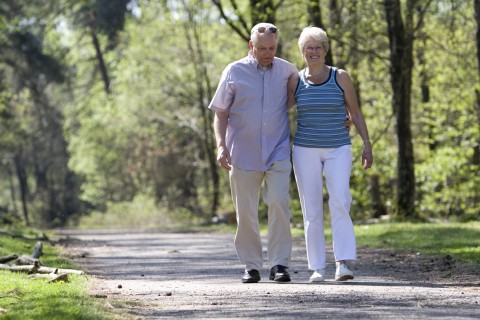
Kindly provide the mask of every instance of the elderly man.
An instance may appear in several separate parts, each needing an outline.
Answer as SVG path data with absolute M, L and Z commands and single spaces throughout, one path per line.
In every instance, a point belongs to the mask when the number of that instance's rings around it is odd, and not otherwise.
M 275 56 L 279 38 L 279 30 L 272 23 L 259 23 L 252 28 L 249 44 L 250 50 L 247 56 L 228 65 L 223 72 L 216 92 L 208 108 L 215 111 L 214 126 L 218 151 L 217 159 L 220 166 L 229 171 L 230 186 L 237 219 L 237 230 L 235 238 L 235 246 L 239 259 L 245 266 L 245 272 L 242 278 L 242 283 L 256 283 L 260 281 L 260 271 L 263 266 L 262 246 L 259 228 L 258 208 L 261 189 L 263 182 L 263 200 L 268 207 L 268 239 L 267 246 L 268 262 L 271 267 L 269 279 L 279 282 L 290 282 L 290 276 L 287 270 L 291 259 L 292 240 L 290 231 L 289 192 L 289 179 L 291 171 L 289 136 L 290 132 L 287 113 L 287 86 L 289 78 L 298 72 L 297 68 L 289 62 Z

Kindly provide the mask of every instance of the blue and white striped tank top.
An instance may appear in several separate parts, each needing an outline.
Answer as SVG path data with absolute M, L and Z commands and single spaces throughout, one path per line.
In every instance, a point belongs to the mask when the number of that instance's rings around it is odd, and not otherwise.
M 305 77 L 305 69 L 299 72 L 299 82 L 295 92 L 297 108 L 297 126 L 293 144 L 301 147 L 320 148 L 337 148 L 342 146 L 351 144 L 351 142 L 348 130 L 345 126 L 345 122 L 347 114 L 343 91 L 336 81 L 336 72 L 337 68 L 331 67 L 329 77 L 323 84 L 312 84 L 307 81 Z

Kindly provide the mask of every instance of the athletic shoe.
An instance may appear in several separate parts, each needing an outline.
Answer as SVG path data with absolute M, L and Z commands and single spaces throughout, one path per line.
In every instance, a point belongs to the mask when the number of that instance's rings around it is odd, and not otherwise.
M 348 267 L 348 266 L 344 264 L 340 264 L 336 269 L 335 278 L 336 281 L 345 281 L 350 279 L 354 279 L 353 273 Z
M 316 270 L 315 270 L 309 280 L 309 282 L 322 282 L 324 281 L 325 269 L 318 269 Z

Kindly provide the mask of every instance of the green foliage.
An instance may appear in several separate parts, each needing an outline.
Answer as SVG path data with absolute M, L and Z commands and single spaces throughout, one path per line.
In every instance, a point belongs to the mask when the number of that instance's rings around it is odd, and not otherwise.
M 82 209 L 78 201 L 75 178 L 67 168 L 66 144 L 62 130 L 62 120 L 61 107 L 55 104 L 50 95 L 50 87 L 58 86 L 66 80 L 65 67 L 61 58 L 62 50 L 51 50 L 50 43 L 46 44 L 43 40 L 48 19 L 36 19 L 40 14 L 47 18 L 52 12 L 44 12 L 43 5 L 48 5 L 50 1 L 36 1 L 27 3 L 22 1 L 8 2 L 2 5 L 0 14 L 2 23 L 0 27 L 3 35 L 0 40 L 0 73 L 2 77 L 0 88 L 2 116 L 0 120 L 1 133 L 8 132 L 0 141 L 3 151 L 1 177 L 4 182 L 0 186 L 4 195 L 0 202 L 5 204 L 5 210 L 19 217 L 21 210 L 26 223 L 33 222 L 39 225 L 58 225 L 63 223 L 72 212 L 74 206 L 76 211 Z M 56 39 L 53 32 L 49 39 Z
M 208 182 L 205 178 L 205 156 L 202 152 L 203 134 L 197 98 L 190 93 L 196 91 L 193 70 L 193 61 L 184 59 L 190 57 L 187 39 L 171 36 L 171 30 L 186 28 L 183 20 L 156 20 L 153 11 L 146 11 L 139 21 L 130 21 L 126 27 L 127 34 L 142 34 L 142 37 L 133 37 L 125 47 L 121 47 L 121 58 L 113 53 L 106 55 L 107 59 L 118 59 L 113 74 L 114 80 L 114 93 L 110 98 L 92 91 L 68 107 L 67 125 L 71 154 L 71 168 L 85 178 L 83 199 L 95 205 L 104 205 L 106 201 L 130 201 L 137 192 L 148 195 L 172 209 L 188 208 L 193 211 L 202 211 L 200 203 L 208 204 Z M 213 56 L 209 52 L 217 49 L 206 42 L 203 48 L 207 57 Z M 217 68 L 215 77 L 219 77 L 222 66 L 215 66 L 207 59 L 208 66 Z M 225 42 L 229 35 L 223 32 L 216 40 Z M 214 32 L 203 25 L 199 31 L 209 33 Z M 211 97 L 204 97 L 206 104 Z M 225 52 L 233 49 L 225 47 Z
M 138 194 L 132 201 L 116 202 L 108 202 L 105 211 L 94 211 L 87 215 L 82 215 L 71 220 L 71 227 L 78 227 L 82 229 L 101 229 L 116 228 L 121 229 L 125 228 L 148 229 L 168 229 L 183 226 L 190 226 L 200 223 L 195 218 L 190 211 L 181 208 L 171 211 L 156 203 L 154 199 L 146 195 Z
M 25 197 L 31 220 L 37 224 L 61 225 L 93 210 L 94 221 L 109 220 L 101 217 L 106 209 L 117 218 L 121 210 L 131 211 L 144 195 L 150 212 L 174 212 L 182 217 L 210 220 L 215 186 L 220 190 L 217 212 L 232 211 L 227 172 L 219 171 L 218 185 L 214 186 L 210 152 L 216 147 L 210 134 L 213 112 L 206 110 L 224 66 L 247 55 L 248 43 L 224 22 L 208 0 L 181 2 L 77 0 L 5 1 L 0 11 L 0 147 L 4 152 L 0 166 L 0 214 L 21 217 L 20 179 L 12 159 L 17 154 L 25 172 Z M 472 84 L 479 83 L 475 41 L 476 24 L 471 1 L 431 1 L 422 27 L 415 33 L 414 68 L 412 92 L 412 128 L 415 153 L 416 205 L 422 219 L 476 220 L 480 215 L 479 168 L 472 164 L 473 148 L 478 144 L 480 133 L 475 115 L 477 102 Z M 389 215 L 395 213 L 397 152 L 389 69 L 389 50 L 383 4 L 373 0 L 355 2 L 339 0 L 337 13 L 341 22 L 323 19 L 330 38 L 334 64 L 347 70 L 357 86 L 362 110 L 369 128 L 375 160 L 372 170 L 363 171 L 358 160 L 363 148 L 355 129 L 351 130 L 353 158 L 351 185 L 353 199 L 351 215 L 358 222 L 373 217 L 371 175 L 379 175 L 380 197 Z M 298 35 L 309 20 L 307 2 L 287 0 L 270 2 L 254 1 L 255 5 L 268 7 L 268 14 L 280 28 L 280 55 L 303 69 L 304 63 L 297 47 Z M 239 1 L 236 10 L 229 1 L 220 1 L 244 32 L 258 16 L 248 1 Z M 96 33 L 110 80 L 110 94 L 106 94 L 98 63 L 98 53 L 92 43 L 91 31 Z M 294 183 L 292 179 L 292 215 L 294 224 L 303 222 Z M 321 2 L 322 17 L 333 17 L 330 6 Z M 423 99 L 426 86 L 429 93 L 428 102 Z
M 478 204 L 480 192 L 479 185 L 480 179 L 478 166 L 472 164 L 473 149 L 478 143 L 480 134 L 475 112 L 475 91 L 462 89 L 465 79 L 478 79 L 477 67 L 474 59 L 467 58 L 468 54 L 476 51 L 474 37 L 475 22 L 469 16 L 473 15 L 472 8 L 461 3 L 464 14 L 454 15 L 444 7 L 436 7 L 436 21 L 429 15 L 424 30 L 430 35 L 422 44 L 426 62 L 417 71 L 415 79 L 426 77 L 430 90 L 430 101 L 422 103 L 417 101 L 415 109 L 416 115 L 415 129 L 416 133 L 416 156 L 418 163 L 416 170 L 418 190 L 418 207 L 424 217 L 460 220 L 475 220 L 480 213 Z M 448 24 L 449 28 L 441 30 L 436 26 L 440 23 Z M 472 31 L 467 32 L 460 31 L 463 27 Z M 438 40 L 446 36 L 443 42 Z M 421 86 L 417 84 L 417 92 Z M 442 50 L 445 54 L 439 55 Z

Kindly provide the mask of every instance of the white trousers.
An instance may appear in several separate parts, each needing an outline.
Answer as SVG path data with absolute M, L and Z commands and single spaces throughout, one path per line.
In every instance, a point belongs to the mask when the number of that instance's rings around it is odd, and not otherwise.
M 290 159 L 285 159 L 274 163 L 266 172 L 243 170 L 233 167 L 229 174 L 233 202 L 236 210 L 237 222 L 237 230 L 235 238 L 235 246 L 238 257 L 248 270 L 255 269 L 260 270 L 263 266 L 263 257 L 258 215 L 260 191 L 263 181 L 263 200 L 268 207 L 268 233 L 267 248 L 268 262 L 270 266 L 281 265 L 289 267 L 291 258 L 292 242 L 290 226 L 289 196 L 289 179 L 292 167 Z
M 326 257 L 323 210 L 323 175 L 325 175 L 326 185 L 329 196 L 328 204 L 330 209 L 334 256 L 336 261 L 356 259 L 356 242 L 352 220 L 349 214 L 351 201 L 350 187 L 349 183 L 352 164 L 351 146 L 347 145 L 337 148 L 309 148 L 293 146 L 293 164 L 304 221 L 304 227 L 308 265 L 310 270 L 323 269 L 326 265 Z

